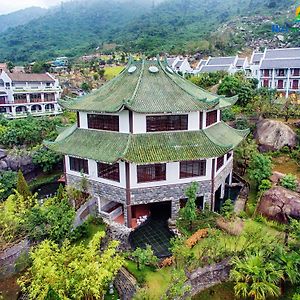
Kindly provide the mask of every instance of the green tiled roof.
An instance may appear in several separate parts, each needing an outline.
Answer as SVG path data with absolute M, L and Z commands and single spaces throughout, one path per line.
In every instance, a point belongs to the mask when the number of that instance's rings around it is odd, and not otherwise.
M 169 69 L 166 64 L 158 61 L 131 61 L 126 68 L 121 74 L 98 89 L 85 96 L 73 100 L 67 101 L 60 100 L 60 104 L 65 108 L 76 111 L 84 111 L 110 113 L 117 112 L 125 108 L 140 113 L 150 113 L 187 112 L 211 109 L 215 107 L 221 108 L 225 105 L 226 108 L 235 98 L 226 100 L 224 97 L 213 94 L 200 88 L 189 81 L 176 74 Z M 158 72 L 152 73 L 148 70 L 152 66 L 158 67 Z M 136 68 L 134 72 L 129 71 Z
M 128 134 L 116 132 L 110 132 L 82 129 L 68 129 L 57 137 L 56 142 L 45 142 L 46 146 L 55 151 L 60 153 L 83 158 L 88 158 L 107 163 L 112 163 L 121 160 L 140 164 L 177 161 L 192 160 L 203 158 L 216 157 L 223 155 L 240 143 L 249 131 L 239 131 L 232 128 L 222 122 L 204 130 L 168 132 L 140 134 Z

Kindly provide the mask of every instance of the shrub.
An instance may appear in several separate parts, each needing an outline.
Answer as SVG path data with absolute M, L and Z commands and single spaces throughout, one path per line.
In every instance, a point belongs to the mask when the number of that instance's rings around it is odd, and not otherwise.
M 138 247 L 132 254 L 132 255 L 135 260 L 137 264 L 138 269 L 141 270 L 147 265 L 156 266 L 158 259 L 154 254 L 154 253 L 150 245 L 147 245 L 146 248 L 147 249 L 143 249 Z
M 272 185 L 271 181 L 267 179 L 263 179 L 261 182 L 261 184 L 259 186 L 259 191 L 265 191 L 271 188 L 272 186 Z
M 17 173 L 12 171 L 4 171 L 0 172 L 0 180 L 2 192 L 0 195 L 0 200 L 3 200 L 8 198 L 11 193 L 12 195 L 13 189 L 17 188 L 16 187 L 17 179 Z
M 186 241 L 186 245 L 190 248 L 194 247 L 200 240 L 208 236 L 208 229 L 200 229 L 189 238 Z
M 223 216 L 227 219 L 229 219 L 233 217 L 234 215 L 234 206 L 231 199 L 227 199 L 224 203 L 221 208 L 221 212 L 220 210 L 222 216 Z
M 62 158 L 61 155 L 58 154 L 53 151 L 42 146 L 39 146 L 34 149 L 34 153 L 32 158 L 34 164 L 42 168 L 43 172 L 50 172 L 58 162 L 60 162 Z
M 292 190 L 296 190 L 297 186 L 297 179 L 295 175 L 291 174 L 288 174 L 284 176 L 280 181 L 280 185 L 288 189 Z

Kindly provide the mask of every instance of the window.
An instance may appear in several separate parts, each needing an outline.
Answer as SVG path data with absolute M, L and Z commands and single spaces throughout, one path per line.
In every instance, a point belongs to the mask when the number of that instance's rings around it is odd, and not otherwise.
M 209 112 L 206 114 L 206 127 L 211 125 L 217 122 L 217 115 L 218 111 L 216 110 Z
M 15 100 L 26 100 L 27 98 L 26 99 L 26 94 L 15 94 L 14 97 Z
M 283 69 L 279 69 L 277 74 L 279 75 L 277 76 L 285 76 L 285 70 Z
M 84 159 L 75 158 L 73 157 L 69 157 L 70 169 L 70 170 L 84 173 L 85 174 L 89 174 L 88 165 L 88 160 Z
M 98 161 L 97 165 L 98 171 L 98 177 L 111 180 L 118 182 L 120 182 L 120 176 L 119 167 L 119 163 L 111 164 L 99 163 Z
M 232 152 L 228 152 L 227 155 L 227 160 L 229 160 L 232 156 Z
M 185 178 L 201 176 L 205 176 L 206 174 L 206 161 L 204 160 L 199 160 L 195 161 L 186 161 L 180 162 L 180 178 Z
M 141 165 L 137 166 L 137 181 L 138 183 L 145 182 L 159 181 L 166 180 L 166 164 L 153 164 L 151 165 Z
M 224 156 L 220 157 L 218 157 L 217 160 L 217 170 L 219 170 L 224 164 Z
M 300 74 L 300 69 L 299 68 L 295 68 L 293 74 L 293 76 L 299 76 Z
M 188 115 L 162 115 L 160 116 L 147 116 L 146 119 L 146 127 L 147 132 L 165 131 L 186 130 L 188 129 Z
M 119 131 L 119 116 L 113 115 L 108 115 L 92 114 L 88 114 L 88 128 L 95 129 L 113 131 Z

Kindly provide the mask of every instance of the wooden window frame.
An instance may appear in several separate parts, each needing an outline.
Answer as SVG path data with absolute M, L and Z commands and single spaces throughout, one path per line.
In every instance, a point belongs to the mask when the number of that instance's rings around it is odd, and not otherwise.
M 206 127 L 207 127 L 214 124 L 218 122 L 218 110 L 212 110 L 214 111 L 207 112 L 206 115 Z
M 119 163 L 109 164 L 98 162 L 97 163 L 97 173 L 99 178 L 101 178 L 117 182 L 120 182 L 120 168 Z
M 69 156 L 69 162 L 70 170 L 72 171 L 81 172 L 88 175 L 89 174 L 89 170 L 88 161 L 87 159 L 83 159 Z
M 119 116 L 117 115 L 93 114 L 89 114 L 87 115 L 88 127 L 90 129 L 103 130 L 108 131 L 112 131 L 119 132 Z
M 149 164 L 147 165 L 138 165 L 137 168 L 137 182 L 140 183 L 153 182 L 162 181 L 166 180 L 166 164 Z
M 188 130 L 188 114 L 183 114 L 181 115 L 162 115 L 150 116 L 146 116 L 146 131 L 149 132 L 153 132 L 174 131 L 179 131 Z
M 180 162 L 180 178 L 186 178 L 197 177 L 206 176 L 206 160 L 195 160 L 191 161 L 184 161 Z

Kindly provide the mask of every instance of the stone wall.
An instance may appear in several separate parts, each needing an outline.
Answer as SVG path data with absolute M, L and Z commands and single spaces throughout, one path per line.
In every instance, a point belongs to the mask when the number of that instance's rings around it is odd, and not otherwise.
M 107 230 L 107 236 L 108 240 L 116 240 L 120 242 L 120 244 L 118 248 L 120 250 L 127 250 L 131 249 L 128 239 L 132 229 L 128 228 L 125 226 L 115 222 L 109 222 Z
M 73 223 L 74 227 L 80 226 L 88 217 L 90 215 L 96 215 L 97 211 L 97 203 L 95 198 L 93 198 L 83 204 L 76 212 L 75 218 Z
M 0 253 L 0 278 L 3 278 L 11 276 L 16 273 L 15 272 L 15 265 L 21 255 L 27 255 L 29 251 L 30 247 L 30 243 L 29 240 L 25 239 L 20 241 L 20 242 L 1 252 Z
M 229 279 L 230 267 L 229 263 L 230 259 L 228 258 L 218 263 L 210 265 L 197 269 L 193 272 L 188 275 L 188 279 L 187 284 L 191 286 L 190 294 L 195 295 L 202 291 L 215 285 L 226 281 Z
M 94 196 L 96 195 L 100 197 L 102 197 L 110 201 L 120 202 L 121 203 L 125 203 L 126 201 L 126 190 L 122 188 L 113 186 L 111 185 L 92 180 L 89 180 L 90 186 L 89 185 L 89 190 L 90 194 Z M 82 178 L 80 176 L 76 176 L 68 174 L 67 175 L 67 184 L 73 186 L 78 187 Z
M 114 284 L 118 292 L 119 296 L 121 300 L 131 300 L 133 297 L 137 289 L 137 282 L 135 278 L 124 268 L 121 268 L 114 282 Z

